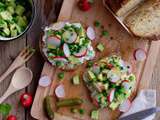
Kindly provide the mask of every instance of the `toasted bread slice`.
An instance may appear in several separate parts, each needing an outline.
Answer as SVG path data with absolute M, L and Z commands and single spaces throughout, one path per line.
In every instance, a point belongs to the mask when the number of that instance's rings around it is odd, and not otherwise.
M 139 5 L 141 6 L 136 9 L 136 10 L 131 13 L 125 18 L 124 22 L 131 31 L 132 32 L 137 36 L 142 37 L 153 38 L 151 37 L 159 36 L 160 34 L 160 0 L 146 0 L 143 4 Z
M 109 6 L 115 13 L 116 15 L 120 17 L 123 16 L 124 16 L 130 11 L 142 2 L 144 0 L 106 0 L 106 2 Z

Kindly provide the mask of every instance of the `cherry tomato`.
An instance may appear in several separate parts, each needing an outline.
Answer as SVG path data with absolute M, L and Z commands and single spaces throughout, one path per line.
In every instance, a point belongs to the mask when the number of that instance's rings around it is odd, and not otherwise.
M 9 115 L 7 118 L 7 120 L 17 120 L 16 116 L 12 115 Z
M 28 93 L 25 93 L 21 95 L 20 100 L 21 103 L 23 107 L 27 108 L 30 107 L 33 101 L 32 95 Z

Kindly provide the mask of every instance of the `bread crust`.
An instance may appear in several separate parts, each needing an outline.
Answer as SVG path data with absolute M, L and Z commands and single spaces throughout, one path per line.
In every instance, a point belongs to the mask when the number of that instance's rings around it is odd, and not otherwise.
M 149 39 L 150 40 L 156 40 L 160 39 L 160 0 L 146 0 L 144 3 L 139 6 L 136 10 L 131 13 L 125 18 L 124 22 L 130 31 L 136 36 L 137 36 Z
M 134 8 L 144 0 L 106 0 L 106 3 L 112 10 L 117 16 L 125 16 L 128 12 Z

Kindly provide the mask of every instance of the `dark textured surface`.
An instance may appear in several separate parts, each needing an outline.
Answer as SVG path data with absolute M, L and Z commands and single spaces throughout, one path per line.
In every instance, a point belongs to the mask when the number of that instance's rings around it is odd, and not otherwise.
M 28 88 L 14 94 L 7 99 L 6 99 L 5 103 L 9 103 L 12 104 L 12 110 L 10 114 L 12 114 L 16 115 L 18 120 L 34 120 L 30 115 L 30 109 L 28 110 L 24 110 L 19 103 L 19 98 L 22 93 L 24 93 L 24 91 L 28 91 L 29 92 L 34 96 L 37 86 L 38 80 L 42 70 L 44 61 L 39 51 L 39 43 L 40 35 L 44 26 L 52 22 L 56 21 L 60 9 L 62 4 L 63 0 L 34 0 L 36 7 L 36 18 L 34 23 L 32 27 L 28 33 L 21 38 L 18 39 L 13 41 L 5 42 L 0 42 L 0 74 L 2 74 L 9 66 L 13 61 L 18 54 L 25 46 L 29 45 L 36 49 L 36 53 L 35 54 L 29 61 L 26 65 L 33 71 L 34 76 L 33 80 L 31 84 Z M 0 85 L 0 97 L 6 90 L 10 82 L 12 75 L 9 75 Z M 0 120 L 2 120 L 2 118 L 0 115 Z

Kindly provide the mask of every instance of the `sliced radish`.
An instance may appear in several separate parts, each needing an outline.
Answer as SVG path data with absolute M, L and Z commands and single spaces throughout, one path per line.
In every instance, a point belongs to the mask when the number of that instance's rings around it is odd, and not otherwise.
M 58 37 L 54 36 L 50 36 L 49 38 L 48 36 L 47 43 L 53 45 L 57 47 L 59 47 L 61 43 L 61 41 Z
M 63 28 L 65 26 L 65 22 L 56 22 L 58 23 L 54 23 L 51 27 L 51 29 L 55 30 L 59 30 Z
M 125 89 L 126 90 L 128 91 L 130 88 L 131 87 L 129 81 L 128 80 L 124 80 L 122 83 L 122 85 Z
M 55 94 L 57 98 L 64 98 L 65 97 L 65 93 L 64 86 L 62 85 L 58 85 L 60 86 L 57 86 L 55 90 Z
M 94 28 L 90 26 L 87 28 L 87 35 L 90 40 L 94 40 L 96 38 L 96 34 Z
M 99 107 L 99 103 L 98 102 L 96 99 L 92 98 L 92 101 L 93 105 L 96 105 L 94 106 Z
M 70 44 L 75 42 L 77 39 L 77 33 L 76 32 L 66 31 L 65 31 L 62 36 L 63 36 L 63 38 L 65 42 Z
M 69 57 L 71 53 L 70 54 L 70 50 L 68 44 L 64 43 L 63 47 L 63 51 L 66 57 Z
M 112 71 L 109 71 L 108 74 L 107 74 L 110 79 L 109 78 L 110 82 L 115 83 L 119 80 L 120 80 L 120 76 Z
M 39 85 L 43 87 L 46 87 L 50 85 L 51 83 L 51 79 L 47 76 L 42 76 L 39 81 Z
M 79 58 L 85 56 L 87 53 L 87 48 L 83 47 L 78 53 L 74 53 L 74 56 Z
M 127 69 L 128 73 L 132 73 L 132 65 L 130 63 L 126 62 L 125 61 L 125 65 Z
M 99 66 L 95 64 L 92 69 L 93 72 L 98 75 L 100 72 L 100 66 Z
M 139 48 L 135 50 L 134 55 L 134 56 L 137 61 L 144 61 L 145 60 L 147 56 L 145 51 L 143 49 Z
M 111 102 L 113 101 L 115 93 L 115 89 L 112 89 L 109 94 L 108 97 L 108 101 Z
M 58 57 L 53 57 L 54 62 L 55 61 L 59 61 L 65 63 L 67 63 L 68 62 L 66 58 L 65 57 L 57 56 Z
M 126 100 L 119 106 L 119 110 L 122 112 L 126 112 L 130 109 L 131 105 L 130 99 L 129 101 L 128 99 Z

